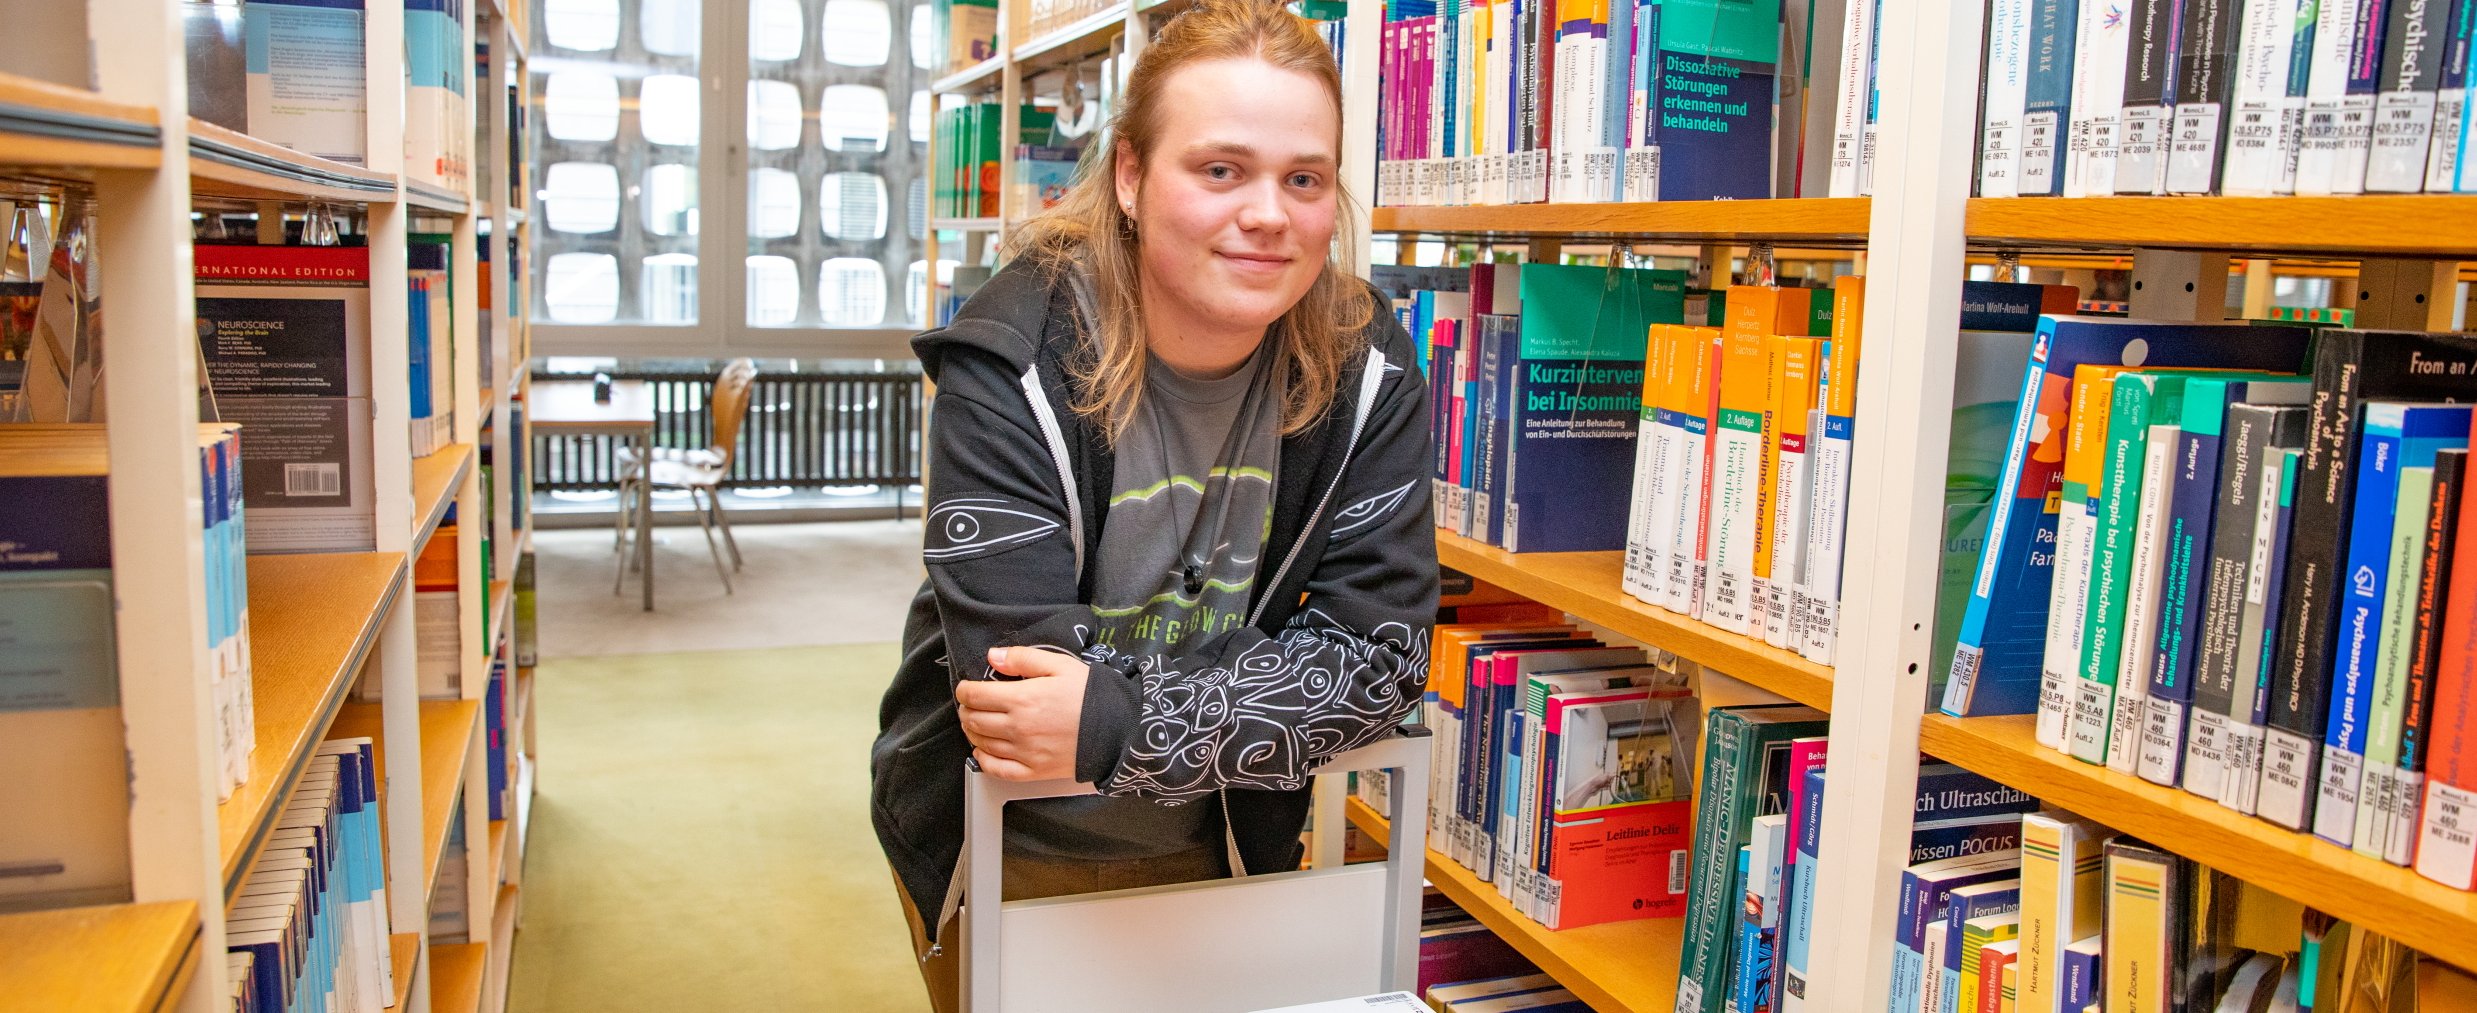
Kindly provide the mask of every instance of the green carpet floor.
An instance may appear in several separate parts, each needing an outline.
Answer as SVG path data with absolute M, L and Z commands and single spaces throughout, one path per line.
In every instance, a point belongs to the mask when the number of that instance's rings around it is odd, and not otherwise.
M 909 1013 L 928 1010 L 886 864 L 869 828 L 867 752 L 880 694 L 898 659 L 894 644 L 570 659 L 539 667 L 535 703 L 540 762 L 522 883 L 522 922 L 513 954 L 511 1013 L 643 1011 L 835 1011 Z

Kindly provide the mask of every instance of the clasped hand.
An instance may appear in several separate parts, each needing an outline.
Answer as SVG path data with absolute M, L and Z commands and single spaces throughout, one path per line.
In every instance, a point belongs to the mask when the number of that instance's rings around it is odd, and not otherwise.
M 997 673 L 1018 677 L 1021 681 L 964 680 L 956 688 L 960 722 L 983 772 L 1012 782 L 1071 778 L 1074 772 L 1082 703 L 1089 671 L 1086 662 L 1069 654 L 1035 647 L 1002 647 L 988 651 L 988 663 Z

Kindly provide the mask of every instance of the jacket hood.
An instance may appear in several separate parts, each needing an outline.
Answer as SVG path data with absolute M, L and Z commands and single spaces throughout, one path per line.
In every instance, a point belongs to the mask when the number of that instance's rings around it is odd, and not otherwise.
M 911 344 L 926 374 L 936 382 L 946 353 L 960 346 L 990 353 L 1018 371 L 1042 357 L 1042 347 L 1050 322 L 1076 319 L 1071 315 L 1089 307 L 1089 297 L 1075 291 L 1084 283 L 1079 275 L 1033 263 L 1031 258 L 1020 258 L 1006 265 L 966 301 L 950 324 L 915 336 Z

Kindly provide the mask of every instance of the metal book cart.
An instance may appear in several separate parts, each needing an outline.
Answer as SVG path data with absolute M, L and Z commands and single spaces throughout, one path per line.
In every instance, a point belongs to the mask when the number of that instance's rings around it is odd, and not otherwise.
M 1430 741 L 1423 727 L 1337 756 L 1316 768 L 1309 868 L 1235 879 L 993 904 L 972 901 L 1001 896 L 1003 806 L 1006 802 L 1091 793 L 1092 785 L 1064 780 L 1014 783 L 967 771 L 967 891 L 962 920 L 962 1008 L 970 1013 L 1252 1011 L 1414 987 L 1417 966 Z M 1385 862 L 1343 865 L 1347 772 L 1380 769 L 1391 773 L 1388 852 Z

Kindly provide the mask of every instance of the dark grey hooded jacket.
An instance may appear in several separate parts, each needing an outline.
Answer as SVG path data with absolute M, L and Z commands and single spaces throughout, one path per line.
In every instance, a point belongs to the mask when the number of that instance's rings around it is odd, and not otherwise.
M 902 885 L 937 936 L 963 840 L 963 774 L 969 751 L 952 696 L 956 679 L 989 677 L 985 654 L 993 646 L 1055 645 L 1090 663 L 1074 776 L 1109 795 L 1218 802 L 1240 875 L 1295 869 L 1309 800 L 1307 773 L 1320 760 L 1381 738 L 1412 709 L 1423 690 L 1439 583 L 1429 502 L 1429 405 L 1412 344 L 1383 302 L 1324 419 L 1282 441 L 1270 533 L 1248 625 L 1191 644 L 1186 653 L 1154 668 L 1092 642 L 1090 559 L 1099 547 L 1114 463 L 1104 434 L 1068 408 L 1076 396 L 1066 364 L 1083 341 L 1073 283 L 1025 258 L 998 272 L 948 326 L 919 335 L 912 344 L 935 387 L 923 556 L 929 573 L 909 612 L 900 667 L 884 698 L 872 758 L 872 823 Z

